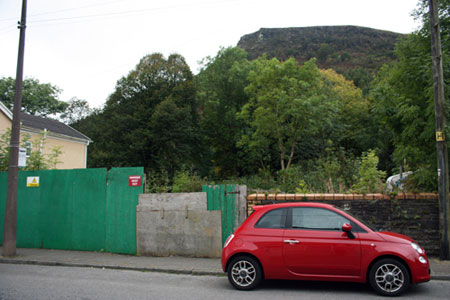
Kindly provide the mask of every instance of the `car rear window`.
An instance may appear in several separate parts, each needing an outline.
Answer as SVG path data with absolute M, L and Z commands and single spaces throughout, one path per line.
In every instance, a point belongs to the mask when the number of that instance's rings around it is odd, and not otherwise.
M 281 208 L 279 209 L 275 209 L 268 212 L 261 217 L 258 221 L 255 226 L 257 228 L 270 228 L 274 229 L 279 228 L 285 228 L 286 216 L 286 210 L 285 208 Z

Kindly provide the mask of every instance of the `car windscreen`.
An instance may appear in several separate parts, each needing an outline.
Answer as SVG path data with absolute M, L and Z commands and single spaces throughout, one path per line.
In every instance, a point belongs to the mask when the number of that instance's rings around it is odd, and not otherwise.
M 364 221 L 359 217 L 357 217 L 349 212 L 350 211 L 345 211 L 346 214 L 349 215 L 360 222 L 373 231 L 377 231 L 378 230 L 374 229 L 372 225 L 370 225 L 370 223 Z

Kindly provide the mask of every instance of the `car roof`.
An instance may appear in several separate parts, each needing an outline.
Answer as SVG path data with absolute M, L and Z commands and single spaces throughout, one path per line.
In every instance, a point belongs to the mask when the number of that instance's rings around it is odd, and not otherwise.
M 309 207 L 330 208 L 334 208 L 334 206 L 330 204 L 313 202 L 290 202 L 288 203 L 284 203 L 270 204 L 253 206 L 254 211 L 255 210 L 259 210 L 264 208 L 267 209 L 279 208 L 292 207 Z

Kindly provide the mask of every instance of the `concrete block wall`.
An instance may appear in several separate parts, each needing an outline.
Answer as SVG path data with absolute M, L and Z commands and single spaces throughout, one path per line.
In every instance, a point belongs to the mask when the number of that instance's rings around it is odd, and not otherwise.
M 248 196 L 248 213 L 251 213 L 254 205 L 289 202 L 317 202 L 328 203 L 350 213 L 364 222 L 377 230 L 393 231 L 407 235 L 413 238 L 421 244 L 430 256 L 439 256 L 440 243 L 439 242 L 439 210 L 438 195 L 430 193 L 410 194 L 405 194 L 401 193 L 394 196 L 379 194 L 268 194 L 253 194 Z
M 206 193 L 173 193 L 169 194 L 143 194 L 139 195 L 139 204 L 137 208 L 137 253 L 140 255 L 163 256 L 217 257 L 220 257 L 222 248 L 221 223 L 221 211 L 207 211 L 207 197 Z

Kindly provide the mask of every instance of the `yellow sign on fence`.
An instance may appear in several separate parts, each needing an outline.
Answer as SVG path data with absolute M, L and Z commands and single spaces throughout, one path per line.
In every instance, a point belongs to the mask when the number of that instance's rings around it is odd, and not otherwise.
M 39 178 L 38 176 L 36 177 L 27 177 L 27 187 L 39 187 Z

